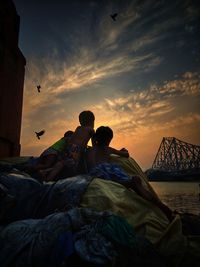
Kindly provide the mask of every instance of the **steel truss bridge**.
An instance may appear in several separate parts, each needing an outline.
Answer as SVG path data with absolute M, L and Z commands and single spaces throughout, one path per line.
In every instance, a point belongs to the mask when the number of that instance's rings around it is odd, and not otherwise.
M 188 170 L 193 171 L 199 171 L 200 169 L 200 146 L 195 145 L 191 144 L 188 143 L 175 138 L 176 137 L 163 137 L 163 138 L 158 151 L 154 160 L 152 167 L 152 169 L 156 170 L 171 171 L 175 172 L 178 171 L 184 171 Z

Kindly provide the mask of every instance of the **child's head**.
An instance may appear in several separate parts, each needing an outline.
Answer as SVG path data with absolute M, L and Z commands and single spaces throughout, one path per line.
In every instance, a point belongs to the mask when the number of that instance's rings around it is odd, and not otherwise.
M 80 113 L 79 116 L 79 121 L 81 126 L 87 126 L 94 127 L 94 122 L 95 118 L 94 114 L 90 111 L 84 111 Z
M 66 132 L 65 131 L 64 138 L 67 142 L 69 142 L 74 132 L 70 130 Z
M 96 131 L 94 138 L 96 145 L 103 146 L 109 146 L 110 143 L 113 137 L 113 133 L 112 129 L 106 126 L 103 126 L 99 127 Z

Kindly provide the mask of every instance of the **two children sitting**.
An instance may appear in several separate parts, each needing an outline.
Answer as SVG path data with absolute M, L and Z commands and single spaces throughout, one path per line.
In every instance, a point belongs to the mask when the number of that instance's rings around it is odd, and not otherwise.
M 90 111 L 84 111 L 80 113 L 79 118 L 80 126 L 78 126 L 74 132 L 70 131 L 66 132 L 63 138 L 62 138 L 57 142 L 41 154 L 40 159 L 38 163 L 35 167 L 35 170 L 39 170 L 43 177 L 45 181 L 57 180 L 58 176 L 64 169 L 71 176 L 75 175 L 79 173 L 79 169 L 80 161 L 83 152 L 86 150 L 89 140 L 92 139 L 92 148 L 88 149 L 86 162 L 87 166 L 87 171 L 91 170 L 91 168 L 103 162 L 109 162 L 109 158 L 111 154 L 115 154 L 124 157 L 129 157 L 128 151 L 124 148 L 119 150 L 109 147 L 109 145 L 113 137 L 113 131 L 108 127 L 100 126 L 95 133 L 94 128 L 94 124 L 95 118 L 94 114 Z
M 66 132 L 64 137 L 62 138 L 52 146 L 41 154 L 41 162 L 38 163 L 37 168 L 40 171 L 46 167 L 51 165 L 53 161 L 57 160 L 57 163 L 52 168 L 48 169 L 44 177 L 44 181 L 50 181 L 57 180 L 60 173 L 65 169 L 69 177 L 79 173 L 79 165 L 81 161 L 83 152 L 87 149 L 86 158 L 87 167 L 87 171 L 91 176 L 115 181 L 120 183 L 126 187 L 134 190 L 139 195 L 145 199 L 153 203 L 163 211 L 170 220 L 172 213 L 170 209 L 151 193 L 143 187 L 140 177 L 136 176 L 132 177 L 128 176 L 118 165 L 110 163 L 110 155 L 113 154 L 123 157 L 129 157 L 128 151 L 124 148 L 118 150 L 109 146 L 113 136 L 113 131 L 108 127 L 101 126 L 97 129 L 95 134 L 94 127 L 94 123 L 95 119 L 94 114 L 90 111 L 84 111 L 80 113 L 79 118 L 80 126 L 78 126 L 74 132 L 70 131 Z M 86 149 L 90 138 L 92 141 L 92 147 Z

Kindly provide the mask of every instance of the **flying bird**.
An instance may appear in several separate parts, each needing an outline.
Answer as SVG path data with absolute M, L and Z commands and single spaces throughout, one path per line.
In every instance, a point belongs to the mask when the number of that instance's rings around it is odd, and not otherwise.
M 37 87 L 38 92 L 40 93 L 41 86 L 39 84 Z
M 41 137 L 45 132 L 45 130 L 43 130 L 39 132 L 35 132 L 37 138 L 40 139 L 40 135 Z
M 110 16 L 115 22 L 116 20 L 116 16 L 117 18 L 118 13 L 113 13 L 115 14 L 111 14 Z

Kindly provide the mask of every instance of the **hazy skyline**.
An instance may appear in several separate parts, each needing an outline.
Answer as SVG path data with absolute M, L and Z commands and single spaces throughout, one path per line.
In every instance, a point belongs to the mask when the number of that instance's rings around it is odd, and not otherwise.
M 74 130 L 78 123 L 78 114 L 83 110 L 92 110 L 96 117 L 95 128 L 101 125 L 110 126 L 114 132 L 114 137 L 111 145 L 117 148 L 126 147 L 134 159 L 145 169 L 151 166 L 163 136 L 173 136 L 187 142 L 200 145 L 200 25 L 199 21 L 200 10 L 196 1 L 181 0 L 177 1 L 93 1 L 32 1 L 14 0 L 17 11 L 21 18 L 19 46 L 27 60 L 25 78 L 21 140 L 21 155 L 39 155 L 44 149 L 63 136 L 64 132 L 69 129 Z M 44 129 L 47 131 L 41 140 L 36 139 L 34 132 Z M 116 21 L 111 20 L 110 15 L 114 13 L 118 13 Z M 41 93 L 37 93 L 37 84 L 41 84 Z

